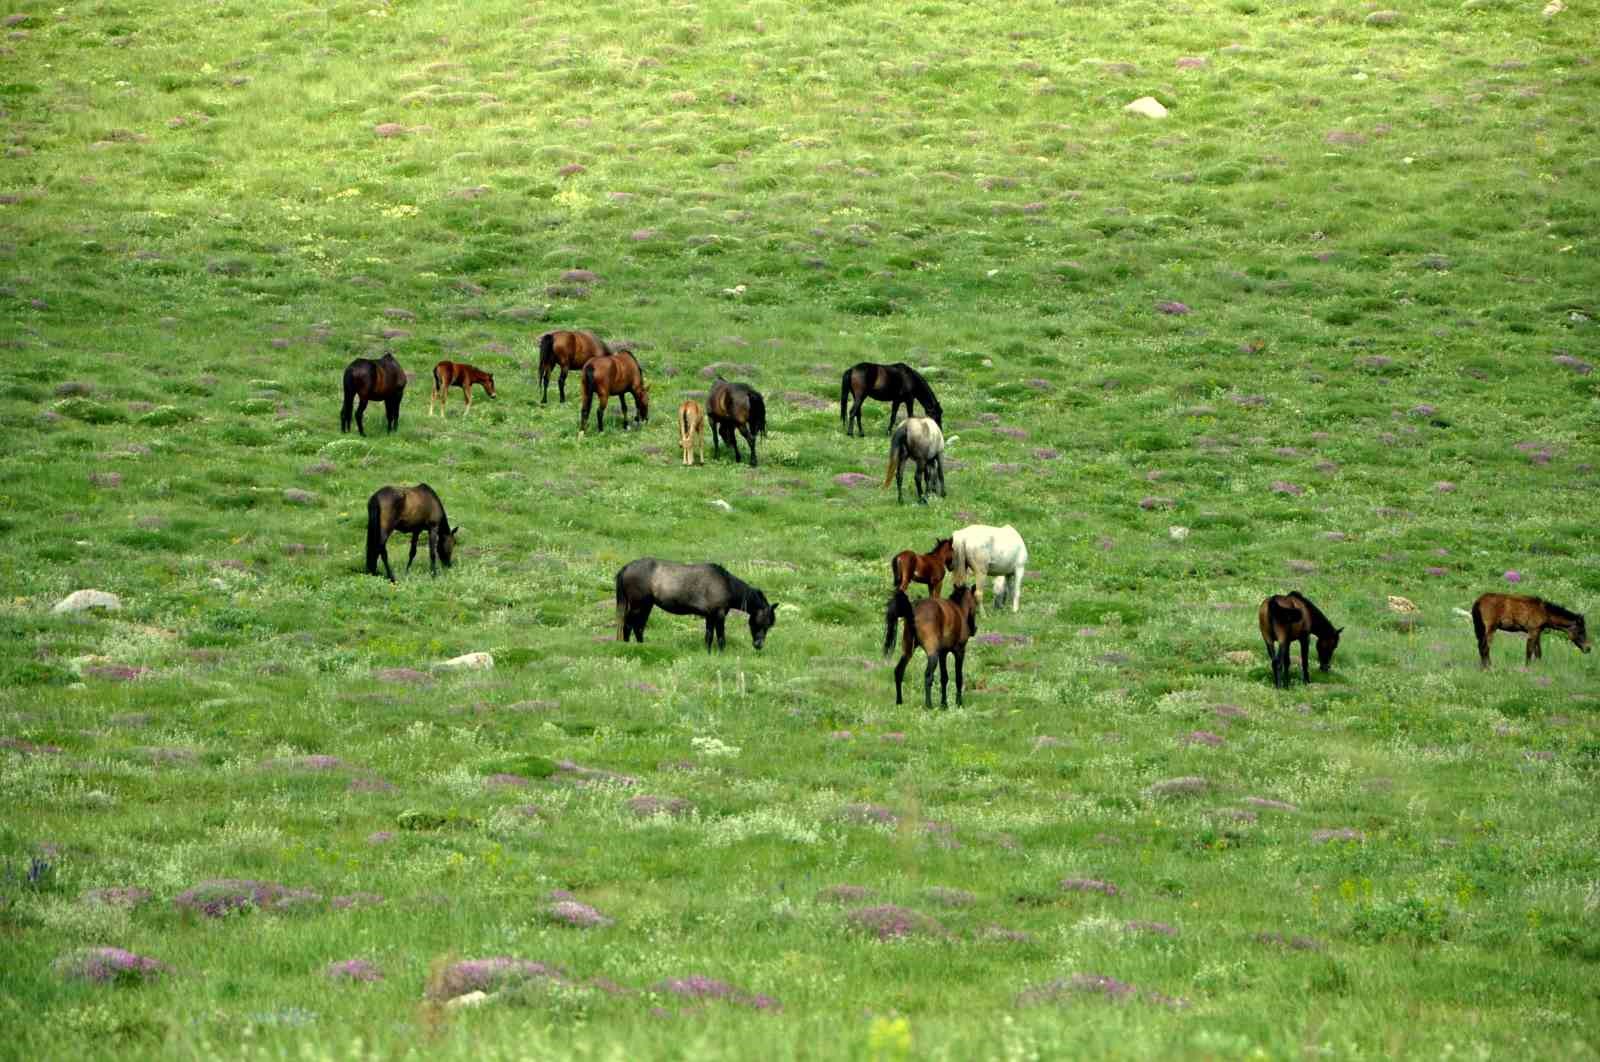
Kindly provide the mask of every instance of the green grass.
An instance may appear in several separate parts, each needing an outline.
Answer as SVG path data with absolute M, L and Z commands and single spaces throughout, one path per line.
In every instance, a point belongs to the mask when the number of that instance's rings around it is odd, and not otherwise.
M 1 1 L 0 314 L 0 625 L 0 1057 L 977 1057 L 1594 1056 L 1600 923 L 1593 662 L 1554 637 L 1529 671 L 1511 634 L 1482 674 L 1461 608 L 1518 570 L 1522 589 L 1585 610 L 1600 590 L 1595 522 L 1598 317 L 1593 34 L 1584 13 L 1488 2 L 1420 4 L 1373 24 L 1367 7 L 1282 4 L 659 4 L 366 3 L 308 6 L 75 1 L 31 8 Z M 880 648 L 888 556 L 977 520 L 1018 526 L 1033 556 L 1019 614 L 981 614 L 980 630 L 1029 640 L 972 646 L 965 708 L 895 707 Z M 883 406 L 867 407 L 867 440 L 844 437 L 834 407 L 840 371 L 863 358 L 924 367 L 946 407 L 950 497 L 921 508 L 834 478 L 884 467 Z M 644 646 L 616 644 L 612 575 L 639 555 L 722 562 L 785 606 L 761 654 L 736 616 L 725 655 L 704 654 L 699 621 L 655 613 Z M 632 343 L 646 369 L 654 416 L 643 432 L 576 436 L 577 406 L 537 402 L 537 335 L 571 325 Z M 361 575 L 366 498 L 382 484 L 431 483 L 463 529 L 453 570 L 388 582 Z M 672 413 L 718 363 L 768 396 L 761 467 L 680 467 Z M 1347 630 L 1332 672 L 1275 693 L 1252 612 L 1265 594 L 1298 587 Z M 337 434 L 342 367 L 389 348 L 414 375 L 398 434 Z M 424 1002 L 450 961 L 503 955 L 562 966 L 561 983 L 524 985 L 471 1012 Z M 207 922 L 173 900 L 216 877 L 278 882 L 322 901 Z M 54 972 L 57 958 L 84 946 L 121 946 L 173 968 L 147 985 L 83 986 Z M 427 372 L 444 356 L 496 372 L 500 398 L 427 418 Z M 850 911 L 882 903 L 936 917 L 944 930 L 886 942 L 851 927 Z M 677 997 L 663 983 L 700 973 L 781 1002 L 778 1012 Z M 381 674 L 489 651 L 497 667 L 408 685 Z M 117 592 L 121 612 L 58 617 L 50 606 L 82 586 Z M 1081 973 L 1136 985 L 1132 1001 L 1040 990 Z M 551 920 L 556 889 L 614 920 L 587 930 Z M 331 984 L 323 968 L 356 957 L 383 968 L 379 984 Z M 132 911 L 83 902 L 109 885 L 150 891 Z M 682 814 L 636 815 L 636 796 L 688 800 Z M 1144 94 L 1172 109 L 1162 122 L 1122 112 Z M 1113 882 L 1119 895 L 1063 888 L 1063 878 Z M 1163 796 L 1158 783 L 1192 776 L 1203 791 Z M 336 910 L 331 899 L 361 892 L 385 902 Z

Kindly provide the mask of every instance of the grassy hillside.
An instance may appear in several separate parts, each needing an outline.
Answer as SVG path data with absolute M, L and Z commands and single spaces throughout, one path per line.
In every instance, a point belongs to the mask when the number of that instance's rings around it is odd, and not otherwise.
M 1600 261 L 1595 39 L 1587 12 L 1492 0 L 1373 6 L 1279 3 L 454 3 L 0 2 L 0 531 L 0 1029 L 0 1057 L 575 1057 L 1594 1056 L 1600 908 L 1596 662 L 1554 635 L 1526 670 L 1521 636 L 1500 635 L 1493 671 L 1480 672 L 1465 609 L 1481 591 L 1512 588 L 1592 611 L 1600 586 L 1596 524 Z M 1019 613 L 981 613 L 964 708 L 896 707 L 881 648 L 890 556 L 971 522 L 1014 523 L 1033 555 Z M 881 484 L 886 409 L 869 403 L 862 440 L 838 425 L 838 377 L 856 360 L 909 361 L 938 389 L 952 443 L 948 499 L 899 507 Z M 785 607 L 760 654 L 735 615 L 724 655 L 703 652 L 699 620 L 654 614 L 643 646 L 616 643 L 612 576 L 641 555 L 722 562 Z M 634 346 L 652 391 L 648 425 L 577 437 L 577 404 L 538 401 L 537 336 L 580 326 Z M 453 570 L 389 582 L 362 575 L 366 498 L 382 484 L 430 482 L 463 529 Z M 759 466 L 681 467 L 672 411 L 721 372 L 766 393 L 771 431 Z M 1347 631 L 1331 672 L 1274 692 L 1254 620 L 1263 595 L 1301 588 Z M 341 370 L 387 349 L 414 375 L 396 435 L 338 433 Z M 445 356 L 495 372 L 500 397 L 427 417 L 428 370 Z M 165 965 L 100 981 L 73 964 L 84 947 L 119 947 Z M 52 613 L 80 587 L 119 594 L 118 612 Z M 506 985 L 481 1009 L 446 1008 L 459 990 Z M 494 670 L 453 674 L 435 664 L 482 650 Z M 1145 95 L 1170 109 L 1162 120 L 1123 111 Z

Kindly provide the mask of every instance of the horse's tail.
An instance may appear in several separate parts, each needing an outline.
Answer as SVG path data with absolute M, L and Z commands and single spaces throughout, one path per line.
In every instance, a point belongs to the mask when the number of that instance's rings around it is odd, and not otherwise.
M 441 365 L 437 364 L 433 369 L 434 393 L 436 395 L 443 391 L 447 385 L 447 381 L 445 380 L 441 371 Z
M 540 336 L 539 345 L 540 354 L 539 371 L 539 376 L 541 380 L 547 377 L 555 363 L 554 340 L 554 332 L 547 332 Z
M 886 657 L 892 650 L 897 621 L 903 619 L 909 622 L 914 622 L 914 610 L 910 600 L 906 593 L 896 589 L 889 601 L 885 615 L 886 632 L 883 653 Z
M 369 574 L 377 575 L 377 562 L 381 546 L 381 538 L 382 508 L 377 494 L 368 499 L 368 522 L 366 544 L 366 569 Z
M 845 370 L 841 381 L 840 400 L 840 408 L 841 422 L 848 428 L 847 414 L 849 400 L 851 376 L 854 370 Z
M 1486 624 L 1482 614 L 1481 601 L 1475 601 L 1470 612 L 1474 627 L 1475 635 L 1480 646 L 1484 643 L 1486 632 Z
M 623 573 L 625 569 L 619 569 L 615 579 L 615 594 L 617 618 L 618 640 L 626 641 L 626 629 L 625 625 L 626 607 L 626 597 L 624 586 Z
M 953 574 L 953 584 L 958 587 L 964 585 L 966 576 L 967 564 L 966 550 L 961 539 L 952 536 L 951 542 L 952 558 L 951 570 Z
M 895 431 L 891 438 L 888 468 L 883 485 L 884 489 L 892 482 L 906 450 L 906 430 L 903 422 Z
M 751 391 L 749 395 L 750 409 L 749 421 L 752 434 L 767 435 L 764 400 L 758 392 Z
M 596 380 L 593 360 L 584 364 L 582 375 L 583 387 L 583 391 L 585 395 L 594 393 L 596 386 Z
M 343 378 L 344 398 L 340 416 L 341 432 L 348 431 L 351 425 L 353 417 L 352 412 L 357 388 L 352 369 L 347 368 Z

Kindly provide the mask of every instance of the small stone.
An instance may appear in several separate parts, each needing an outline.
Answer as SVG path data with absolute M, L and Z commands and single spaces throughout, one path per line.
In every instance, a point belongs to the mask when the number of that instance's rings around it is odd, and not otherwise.
M 1168 116 L 1168 109 L 1152 96 L 1139 97 L 1124 107 L 1124 111 L 1135 115 L 1153 119 L 1162 119 Z
M 379 138 L 392 138 L 401 136 L 408 132 L 406 126 L 396 123 L 382 123 L 374 126 L 373 131 Z
M 1181 301 L 1167 300 L 1156 302 L 1155 307 L 1158 312 L 1169 315 L 1178 316 L 1186 315 L 1192 312 L 1191 307 Z
M 440 662 L 433 666 L 438 670 L 489 670 L 494 668 L 494 659 L 490 653 L 480 651 L 466 654 Z
M 1391 25 L 1400 21 L 1401 15 L 1398 11 L 1390 10 L 1380 10 L 1369 13 L 1364 20 L 1368 25 Z
M 1298 496 L 1305 494 L 1305 488 L 1301 486 L 1285 481 L 1273 481 L 1270 485 L 1270 492 Z
M 1208 64 L 1208 60 L 1204 57 L 1190 56 L 1178 57 L 1175 64 L 1177 69 L 1184 70 L 1205 68 Z
M 858 487 L 868 485 L 873 481 L 871 476 L 854 472 L 847 472 L 835 476 L 833 481 L 838 485 L 849 488 Z
M 558 176 L 568 177 L 580 175 L 586 172 L 586 167 L 581 164 L 576 163 L 572 163 L 560 167 L 557 171 Z
M 1186 776 L 1161 781 L 1153 784 L 1144 790 L 1145 794 L 1152 797 L 1169 797 L 1199 795 L 1209 790 L 1209 783 L 1205 778 L 1197 776 Z
M 1139 507 L 1144 510 L 1169 510 L 1176 507 L 1176 500 L 1168 497 L 1152 496 L 1146 496 L 1139 501 Z
M 1553 356 L 1553 363 L 1570 369 L 1580 375 L 1589 375 L 1593 370 L 1593 366 L 1582 359 L 1564 354 Z
M 708 503 L 711 507 L 715 508 L 724 513 L 730 513 L 734 512 L 734 508 L 730 503 L 723 499 L 713 499 Z
M 74 592 L 60 601 L 53 607 L 52 612 L 58 614 L 83 611 L 88 609 L 99 608 L 110 611 L 121 610 L 120 597 L 112 593 L 90 589 L 82 589 Z
M 288 488 L 283 491 L 284 500 L 289 503 L 303 505 L 315 504 L 318 496 L 312 492 L 297 488 Z
M 1454 493 L 1458 487 L 1454 482 L 1448 481 L 1438 481 L 1433 485 L 1436 492 L 1444 494 Z

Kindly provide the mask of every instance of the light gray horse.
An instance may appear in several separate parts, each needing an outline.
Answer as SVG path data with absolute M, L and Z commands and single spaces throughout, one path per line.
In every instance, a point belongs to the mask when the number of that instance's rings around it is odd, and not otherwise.
M 903 463 L 908 459 L 916 463 L 914 479 L 919 504 L 926 504 L 926 495 L 936 489 L 941 497 L 945 496 L 945 483 L 942 456 L 945 446 L 945 438 L 938 424 L 930 417 L 910 417 L 896 428 L 891 437 L 888 469 L 883 486 L 887 487 L 891 479 L 895 480 L 897 488 L 897 500 L 903 502 Z
M 706 619 L 705 645 L 709 652 L 715 639 L 719 650 L 726 646 L 725 619 L 730 610 L 747 612 L 754 649 L 761 650 L 767 633 L 774 624 L 776 605 L 768 602 L 763 592 L 746 584 L 715 563 L 687 565 L 646 558 L 635 559 L 618 572 L 615 580 L 616 600 L 620 639 L 626 642 L 630 633 L 642 644 L 645 625 L 655 605 L 672 614 L 696 614 Z

